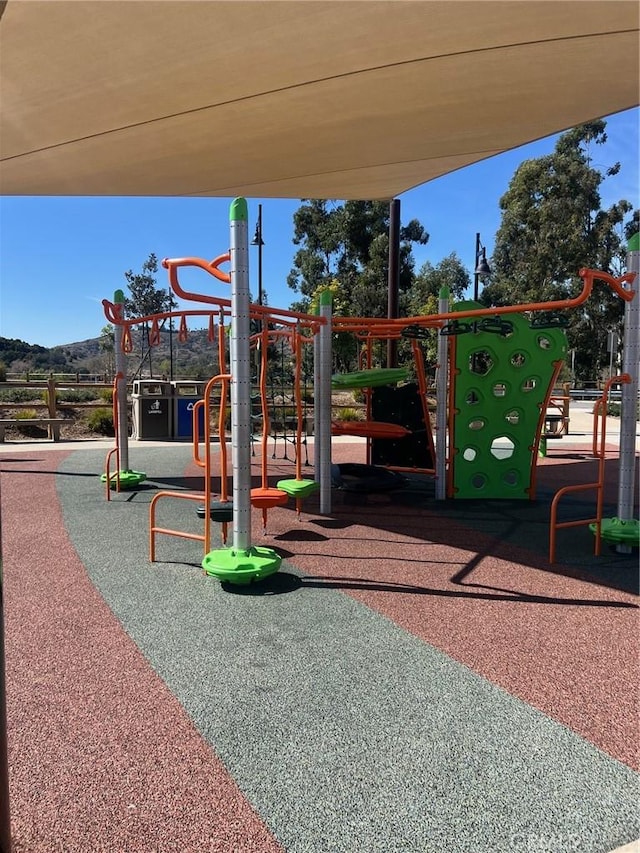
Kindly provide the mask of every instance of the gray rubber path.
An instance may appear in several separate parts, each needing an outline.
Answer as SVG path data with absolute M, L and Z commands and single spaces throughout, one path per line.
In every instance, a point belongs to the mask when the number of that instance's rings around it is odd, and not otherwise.
M 301 585 L 288 594 L 258 595 L 230 593 L 201 573 L 201 544 L 160 536 L 156 565 L 148 560 L 148 505 L 156 490 L 116 495 L 106 511 L 104 494 L 92 477 L 73 475 L 79 471 L 101 471 L 103 453 L 81 449 L 64 462 L 57 482 L 69 534 L 93 581 L 130 636 L 182 705 L 277 839 L 289 853 L 393 853 L 535 851 L 604 853 L 638 836 L 639 781 L 633 772 L 567 729 L 338 590 Z M 172 489 L 189 462 L 190 448 L 148 448 L 132 460 L 133 468 L 163 473 L 153 484 Z M 159 523 L 183 529 L 201 529 L 192 503 L 173 501 L 162 506 Z

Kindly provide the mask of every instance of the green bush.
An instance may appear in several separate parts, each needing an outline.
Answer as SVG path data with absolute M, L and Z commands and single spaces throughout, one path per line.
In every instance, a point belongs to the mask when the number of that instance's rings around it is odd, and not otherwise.
M 87 418 L 87 426 L 90 431 L 102 435 L 111 437 L 115 435 L 112 410 L 105 408 L 97 408 Z
M 98 397 L 106 403 L 111 404 L 113 403 L 113 388 L 105 388 L 100 390 Z
M 17 412 L 14 416 L 17 420 L 24 420 L 33 419 L 38 417 L 38 412 L 34 409 L 24 409 Z
M 620 402 L 608 402 L 607 407 L 607 415 L 613 417 L 621 417 L 622 406 Z M 636 412 L 636 420 L 640 420 L 640 404 Z
M 18 403 L 34 401 L 41 399 L 41 389 L 37 388 L 32 389 L 26 388 L 16 388 L 12 389 L 4 389 L 0 391 L 0 402 L 5 403 Z
M 96 399 L 96 393 L 88 389 L 69 389 L 62 389 L 56 392 L 58 402 L 63 403 L 81 403 L 90 402 Z
M 345 407 L 336 411 L 333 419 L 337 421 L 355 421 L 359 420 L 359 413 L 355 408 Z
M 2 361 L 0 361 L 0 382 L 6 382 L 7 375 L 7 371 L 6 364 Z

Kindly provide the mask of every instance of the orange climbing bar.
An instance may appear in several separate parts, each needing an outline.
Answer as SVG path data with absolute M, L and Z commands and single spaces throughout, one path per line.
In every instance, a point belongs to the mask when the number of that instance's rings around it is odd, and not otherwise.
M 614 384 L 625 384 L 631 382 L 630 374 L 622 374 L 608 380 L 605 384 L 602 395 L 596 406 L 598 414 L 594 419 L 593 454 L 598 460 L 598 476 L 596 481 L 591 483 L 573 485 L 562 488 L 555 494 L 551 505 L 549 543 L 549 563 L 555 562 L 557 534 L 559 529 L 595 524 L 595 537 L 594 554 L 598 557 L 601 553 L 601 527 L 603 510 L 606 445 L 606 413 L 609 390 Z M 561 522 L 557 522 L 557 516 L 559 501 L 565 494 L 595 489 L 596 493 L 596 514 L 592 518 Z

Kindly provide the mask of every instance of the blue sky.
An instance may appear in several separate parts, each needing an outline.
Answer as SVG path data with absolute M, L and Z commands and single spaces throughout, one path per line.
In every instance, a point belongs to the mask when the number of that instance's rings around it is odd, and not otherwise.
M 50 347 L 96 337 L 106 322 L 101 303 L 103 298 L 111 299 L 116 288 L 126 289 L 125 270 L 139 271 L 150 252 L 162 257 L 197 256 L 210 259 L 228 250 L 228 199 L 122 198 L 59 198 L 3 197 L 0 201 L 0 335 Z M 436 264 L 454 250 L 471 273 L 474 266 L 475 236 L 478 231 L 490 257 L 500 222 L 499 200 L 521 162 L 553 151 L 556 135 L 514 150 L 430 182 L 400 195 L 402 222 L 418 218 L 431 236 L 427 246 L 415 248 L 416 270 L 426 261 Z M 259 202 L 263 204 L 263 285 L 272 306 L 287 307 L 297 297 L 285 284 L 296 248 L 292 241 L 294 213 L 300 200 L 249 199 L 250 238 L 255 229 Z M 620 160 L 622 171 L 602 186 L 603 207 L 625 197 L 636 207 L 640 205 L 639 142 L 640 109 L 631 110 L 607 118 L 608 143 L 593 150 L 594 165 L 603 169 Z M 227 296 L 223 286 L 205 274 L 194 270 L 185 281 L 188 289 Z M 252 292 L 257 292 L 257 249 L 252 248 L 250 257 Z M 158 273 L 158 286 L 168 287 L 163 269 Z

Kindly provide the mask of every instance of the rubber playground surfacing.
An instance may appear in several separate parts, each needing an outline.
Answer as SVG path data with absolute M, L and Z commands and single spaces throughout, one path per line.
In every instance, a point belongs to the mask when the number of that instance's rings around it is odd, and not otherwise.
M 159 535 L 156 564 L 148 559 L 148 506 L 157 489 L 200 489 L 201 475 L 186 444 L 132 447 L 131 464 L 149 476 L 142 488 L 106 499 L 99 481 L 106 452 L 89 444 L 1 451 L 11 808 L 15 851 L 59 851 L 227 851 L 337 853 L 457 851 L 572 851 L 604 853 L 638 838 L 638 697 L 640 646 L 638 627 L 637 555 L 620 555 L 604 543 L 602 557 L 593 556 L 593 539 L 586 526 L 558 532 L 558 563 L 547 563 L 549 500 L 559 486 L 595 479 L 586 447 L 556 443 L 539 467 L 537 501 L 435 501 L 430 480 L 414 477 L 408 489 L 361 499 L 335 490 L 332 516 L 317 515 L 317 495 L 307 499 L 299 522 L 293 504 L 270 511 L 266 538 L 254 512 L 253 542 L 277 549 L 284 557 L 281 572 L 259 585 L 230 589 L 203 575 L 201 543 Z M 190 501 L 161 502 L 159 524 L 198 532 L 202 525 Z M 591 493 L 563 502 L 562 518 L 593 515 Z M 607 514 L 616 514 L 617 453 L 607 460 Z M 363 461 L 361 445 L 346 443 L 334 446 L 334 462 Z M 268 466 L 273 481 L 291 474 L 291 464 L 277 459 Z

